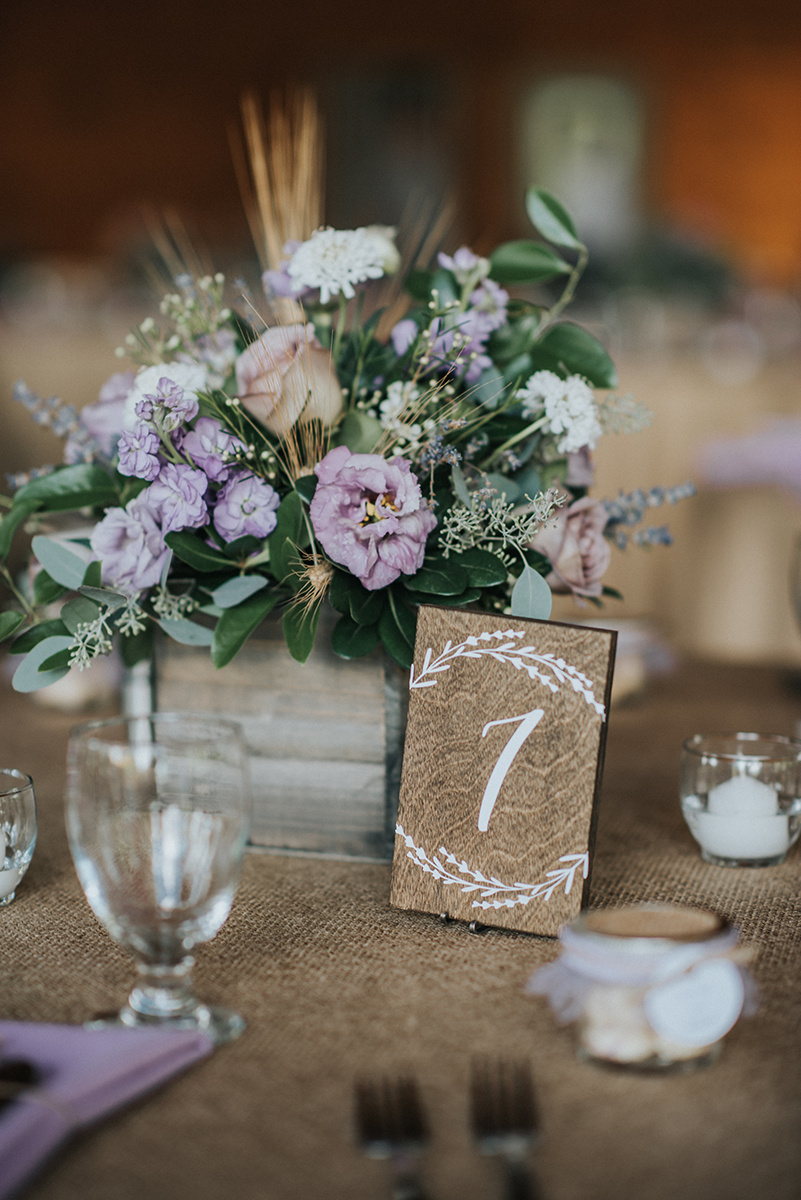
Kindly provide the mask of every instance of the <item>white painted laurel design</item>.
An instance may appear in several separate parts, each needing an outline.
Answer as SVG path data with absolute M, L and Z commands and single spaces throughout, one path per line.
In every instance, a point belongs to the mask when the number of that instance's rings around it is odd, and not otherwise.
M 570 894 L 577 871 L 581 866 L 583 878 L 587 878 L 589 870 L 589 853 L 563 855 L 557 861 L 571 865 L 545 872 L 547 878 L 537 883 L 505 883 L 493 876 L 487 877 L 452 854 L 443 845 L 437 855 L 430 856 L 405 832 L 401 824 L 396 823 L 396 833 L 403 838 L 407 847 L 407 855 L 423 872 L 431 874 L 447 885 L 457 884 L 463 893 L 479 892 L 481 898 L 472 901 L 472 907 L 484 909 L 493 908 L 497 909 L 529 904 L 534 899 L 548 900 L 563 886 L 565 895 Z
M 596 699 L 592 690 L 592 681 L 574 666 L 552 653 L 537 653 L 535 646 L 518 644 L 526 636 L 524 631 L 509 629 L 504 631 L 484 632 L 476 636 L 471 635 L 463 642 L 453 647 L 450 639 L 436 659 L 430 646 L 426 651 L 420 673 L 415 677 L 413 662 L 410 674 L 410 689 L 436 686 L 438 680 L 425 677 L 447 671 L 457 658 L 480 659 L 485 656 L 507 664 L 518 670 L 525 670 L 531 679 L 539 681 L 552 692 L 559 692 L 559 684 L 569 684 L 605 720 L 606 714 L 605 705 Z

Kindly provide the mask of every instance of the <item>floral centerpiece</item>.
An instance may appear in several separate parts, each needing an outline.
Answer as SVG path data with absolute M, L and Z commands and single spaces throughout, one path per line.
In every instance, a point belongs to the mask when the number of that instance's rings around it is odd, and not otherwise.
M 313 646 L 323 600 L 340 614 L 332 635 L 333 650 L 345 658 L 364 656 L 380 644 L 402 666 L 410 665 L 419 604 L 472 605 L 521 617 L 548 618 L 553 590 L 595 602 L 615 592 L 604 583 L 612 542 L 624 544 L 647 509 L 688 493 L 689 488 L 655 489 L 607 502 L 591 497 L 591 453 L 602 436 L 641 429 L 651 416 L 639 403 L 615 393 L 616 371 L 604 347 L 583 327 L 563 319 L 588 256 L 563 206 L 546 192 L 532 187 L 525 200 L 537 238 L 505 243 L 484 258 L 463 247 L 403 274 L 408 306 L 377 307 L 372 295 L 400 269 L 394 231 L 380 227 L 343 230 L 324 228 L 286 244 L 282 260 L 264 273 L 264 318 L 253 300 L 228 301 L 224 277 L 179 275 L 161 303 L 159 321 L 148 318 L 126 340 L 133 369 L 112 376 L 95 402 L 78 411 L 17 385 L 16 396 L 36 419 L 66 437 L 63 463 L 18 479 L 0 526 L 0 566 L 15 603 L 0 615 L 0 633 L 23 658 L 13 679 L 18 690 L 32 690 L 88 665 L 118 642 L 128 665 L 149 656 L 155 628 L 181 642 L 208 647 L 215 666 L 225 667 L 273 608 L 281 607 L 284 637 L 292 656 L 303 662 Z M 33 568 L 20 584 L 7 563 L 16 531 L 33 528 Z M 666 529 L 650 527 L 632 534 L 641 543 L 669 542 Z M 76 527 L 54 536 L 53 514 L 81 514 Z M 541 288 L 556 283 L 555 299 L 542 299 Z

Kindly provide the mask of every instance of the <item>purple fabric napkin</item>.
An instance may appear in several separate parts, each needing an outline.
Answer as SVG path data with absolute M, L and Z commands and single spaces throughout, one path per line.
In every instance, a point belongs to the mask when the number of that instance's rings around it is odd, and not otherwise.
M 29 1059 L 42 1074 L 42 1083 L 19 1097 L 0 1114 L 0 1200 L 14 1192 L 73 1131 L 94 1122 L 149 1091 L 212 1052 L 214 1043 L 205 1035 L 191 1031 L 140 1030 L 120 1028 L 88 1030 L 78 1026 L 0 1021 L 0 1056 L 5 1059 Z

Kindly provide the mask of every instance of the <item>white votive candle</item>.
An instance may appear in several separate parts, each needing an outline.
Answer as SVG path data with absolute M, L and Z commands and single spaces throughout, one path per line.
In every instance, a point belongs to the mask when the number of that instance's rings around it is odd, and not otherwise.
M 785 854 L 790 842 L 788 815 L 779 811 L 777 793 L 770 785 L 746 775 L 736 775 L 711 789 L 708 795 L 706 811 L 699 811 L 696 816 L 696 835 L 702 847 L 709 853 L 721 858 L 745 860 L 759 860 Z
M 11 895 L 16 889 L 21 879 L 22 871 L 16 867 L 4 867 L 0 863 L 0 899 Z

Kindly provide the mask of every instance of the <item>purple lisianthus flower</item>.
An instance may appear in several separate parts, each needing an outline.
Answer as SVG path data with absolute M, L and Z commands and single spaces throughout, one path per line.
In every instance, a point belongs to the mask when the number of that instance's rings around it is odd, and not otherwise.
M 187 393 L 181 385 L 164 376 L 159 381 L 156 392 L 145 394 L 136 404 L 136 416 L 165 432 L 172 432 L 187 422 L 193 420 L 199 409 L 197 397 L 192 393 Z
M 224 430 L 220 422 L 214 418 L 202 417 L 197 420 L 192 428 L 185 431 L 180 431 L 176 441 L 177 447 L 190 458 L 195 467 L 203 471 L 209 480 L 222 484 L 228 477 L 230 468 L 227 459 L 239 452 L 245 452 L 245 447 L 241 441 Z
M 124 508 L 111 508 L 91 532 L 90 544 L 94 555 L 101 563 L 102 580 L 105 584 L 133 592 L 144 590 L 158 583 L 169 553 L 156 514 L 147 503 L 147 492 L 142 492 Z
M 403 574 L 414 575 L 422 565 L 427 537 L 437 524 L 423 497 L 419 483 L 407 460 L 401 457 L 386 460 L 377 454 L 354 454 L 344 445 L 330 451 L 314 469 L 319 481 L 311 505 L 310 514 L 315 533 L 329 558 L 347 568 L 369 591 L 385 587 Z
M 158 514 L 164 533 L 190 528 L 198 528 L 207 522 L 208 514 L 205 496 L 208 486 L 208 480 L 204 472 L 184 464 L 169 463 L 163 466 L 157 478 L 147 491 L 147 501 L 152 510 Z
M 124 430 L 120 436 L 118 447 L 118 469 L 121 474 L 140 478 L 152 482 L 160 472 L 162 464 L 159 455 L 161 443 L 158 435 L 141 421 L 133 430 Z
M 213 525 L 227 543 L 247 535 L 262 538 L 266 537 L 275 529 L 277 522 L 276 511 L 280 502 L 279 494 L 267 483 L 246 470 L 233 471 L 228 481 L 218 494 L 213 514 Z

